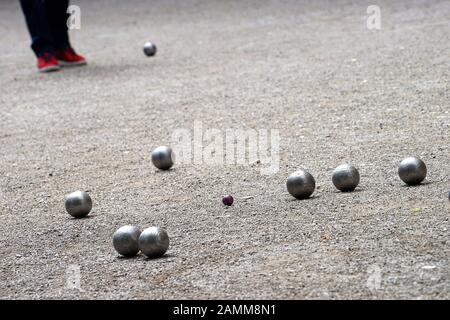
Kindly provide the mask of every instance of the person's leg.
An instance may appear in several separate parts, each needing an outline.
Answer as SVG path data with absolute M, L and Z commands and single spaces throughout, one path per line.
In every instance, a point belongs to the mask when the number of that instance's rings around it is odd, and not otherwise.
M 65 49 L 70 47 L 68 32 L 67 21 L 70 15 L 66 12 L 69 5 L 69 0 L 43 0 L 46 14 L 48 18 L 48 22 L 50 31 L 53 41 L 54 45 L 56 49 Z
M 71 66 L 86 65 L 86 59 L 82 56 L 77 54 L 72 48 L 69 39 L 67 21 L 71 15 L 66 12 L 69 5 L 69 0 L 44 0 L 47 15 L 49 19 L 50 30 L 54 41 L 55 55 L 61 66 Z
M 52 40 L 51 33 L 50 32 L 44 5 L 42 0 L 19 0 L 25 17 L 26 22 L 32 41 L 31 47 L 35 54 L 39 57 L 43 55 L 44 53 L 53 51 Z

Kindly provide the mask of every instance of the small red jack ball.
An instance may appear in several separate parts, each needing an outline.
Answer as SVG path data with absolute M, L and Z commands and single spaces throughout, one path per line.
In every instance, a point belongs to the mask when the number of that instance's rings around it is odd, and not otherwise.
M 234 200 L 232 196 L 230 195 L 226 195 L 228 196 L 224 196 L 222 200 L 223 204 L 227 206 L 231 206 L 232 205 Z

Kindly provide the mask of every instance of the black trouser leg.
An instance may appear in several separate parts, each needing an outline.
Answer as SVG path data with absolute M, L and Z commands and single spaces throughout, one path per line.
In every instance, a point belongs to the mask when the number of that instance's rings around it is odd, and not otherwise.
M 44 5 L 43 0 L 20 0 L 21 5 L 25 18 L 26 22 L 32 41 L 31 47 L 37 57 L 41 55 L 45 52 L 53 50 L 53 42 L 52 37 L 49 26 Z
M 50 32 L 53 40 L 53 44 L 56 49 L 62 49 L 70 47 L 68 32 L 67 21 L 70 15 L 66 12 L 69 5 L 69 0 L 44 0 L 45 11 L 48 19 L 48 23 Z

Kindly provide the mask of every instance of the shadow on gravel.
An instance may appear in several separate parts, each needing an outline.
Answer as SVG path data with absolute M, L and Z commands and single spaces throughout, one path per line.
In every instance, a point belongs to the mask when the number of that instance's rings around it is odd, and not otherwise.
M 175 255 L 171 254 L 165 254 L 161 257 L 153 258 L 149 258 L 144 255 L 145 254 L 139 253 L 135 256 L 127 257 L 121 255 L 117 255 L 116 258 L 117 260 L 121 260 L 126 261 L 126 260 L 153 261 L 163 260 L 176 257 Z
M 361 189 L 356 189 L 352 191 L 344 191 L 336 190 L 332 193 L 337 194 L 350 195 L 354 193 L 358 193 L 366 191 L 365 189 L 359 188 Z
M 132 256 L 128 257 L 119 255 L 117 256 L 116 257 L 117 260 L 134 260 L 139 258 L 140 256 L 140 254 L 139 254 L 135 256 Z
M 292 198 L 291 197 L 290 202 L 295 202 L 310 201 L 321 198 L 323 196 L 319 195 L 314 195 L 307 198 L 303 199 L 301 199 Z
M 144 256 L 143 255 L 143 260 L 146 261 L 158 261 L 165 260 L 170 258 L 174 258 L 175 256 L 176 255 L 168 254 L 164 254 L 163 256 L 155 258 L 151 258 Z
M 422 186 L 432 185 L 436 183 L 432 181 L 427 181 L 416 185 L 408 185 L 404 184 L 400 187 L 405 188 L 418 188 Z
M 168 172 L 176 172 L 176 169 L 172 168 L 165 170 L 155 170 L 155 173 L 158 174 L 164 174 Z
M 81 218 L 69 217 L 68 216 L 68 220 L 76 221 L 87 220 L 93 218 L 97 217 L 96 216 L 95 214 L 91 215 L 91 214 L 89 215 Z

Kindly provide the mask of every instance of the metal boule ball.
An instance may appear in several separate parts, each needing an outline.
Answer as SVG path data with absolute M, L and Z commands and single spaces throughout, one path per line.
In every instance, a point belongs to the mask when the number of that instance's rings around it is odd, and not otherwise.
M 312 195 L 315 189 L 315 180 L 312 175 L 308 172 L 304 170 L 298 170 L 289 176 L 286 183 L 288 192 L 293 196 L 298 199 L 305 199 Z
M 163 170 L 167 170 L 171 168 L 173 166 L 174 162 L 174 154 L 171 148 L 169 147 L 164 146 L 160 146 L 160 147 L 155 148 L 152 152 L 151 156 L 152 162 L 157 168 Z
M 398 173 L 402 181 L 409 185 L 416 185 L 421 183 L 425 178 L 427 174 L 427 168 L 425 164 L 421 159 L 414 157 L 408 157 L 401 162 L 398 169 Z
M 167 250 L 169 246 L 169 238 L 167 232 L 163 229 L 159 227 L 149 227 L 143 231 L 140 235 L 138 242 L 139 248 L 147 257 L 152 258 L 156 258 L 162 256 Z
M 145 55 L 150 57 L 155 55 L 157 50 L 156 45 L 151 42 L 146 42 L 144 45 L 143 50 Z
M 67 212 L 72 216 L 76 218 L 81 218 L 87 216 L 90 212 L 92 208 L 92 200 L 88 193 L 84 191 L 76 191 L 66 196 L 65 203 L 65 207 Z
M 130 225 L 126 225 L 121 227 L 114 232 L 113 237 L 113 245 L 116 251 L 120 254 L 126 257 L 131 257 L 136 255 L 139 251 L 138 240 L 141 233 L 140 229 L 138 227 Z
M 335 169 L 332 174 L 332 181 L 335 187 L 339 190 L 345 192 L 353 191 L 358 185 L 360 181 L 360 176 L 358 170 L 354 166 L 347 164 L 342 164 Z

